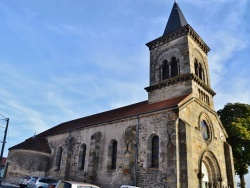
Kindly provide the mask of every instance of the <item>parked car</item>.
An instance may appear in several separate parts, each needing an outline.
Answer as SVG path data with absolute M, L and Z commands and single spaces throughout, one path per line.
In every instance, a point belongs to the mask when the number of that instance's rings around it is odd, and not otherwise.
M 90 184 L 81 182 L 69 181 L 64 180 L 60 180 L 56 186 L 56 188 L 101 188 L 95 185 Z
M 127 185 L 123 185 L 119 188 L 140 188 L 138 187 Z
M 51 178 L 44 177 L 40 177 L 35 181 L 31 181 L 27 184 L 27 188 L 49 188 L 49 186 L 54 187 L 57 185 L 58 181 L 55 180 Z
M 50 188 L 55 188 L 57 184 L 51 184 L 47 187 Z
M 30 182 L 35 181 L 39 178 L 38 177 L 32 176 L 26 176 L 22 178 L 19 183 L 20 188 L 24 188 L 28 186 L 26 185 Z

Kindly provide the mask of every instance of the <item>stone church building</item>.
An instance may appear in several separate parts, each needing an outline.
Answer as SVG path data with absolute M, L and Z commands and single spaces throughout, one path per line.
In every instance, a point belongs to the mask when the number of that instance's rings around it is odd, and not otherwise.
M 236 187 L 232 153 L 230 145 L 226 142 L 227 134 L 214 108 L 213 98 L 216 93 L 211 89 L 207 56 L 210 49 L 202 39 L 188 23 L 185 18 L 176 1 L 172 9 L 163 35 L 147 44 L 150 52 L 150 84 L 145 89 L 148 93 L 148 100 L 116 109 L 62 123 L 54 127 L 26 140 L 19 144 L 10 148 L 5 171 L 5 182 L 18 183 L 21 177 L 28 175 L 52 177 L 56 179 L 61 179 L 91 182 L 103 188 L 117 188 L 124 184 L 147 188 L 171 188 Z

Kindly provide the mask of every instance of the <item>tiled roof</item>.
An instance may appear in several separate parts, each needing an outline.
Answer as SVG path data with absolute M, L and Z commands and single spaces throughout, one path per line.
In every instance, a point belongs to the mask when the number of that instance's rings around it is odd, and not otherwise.
M 148 101 L 145 101 L 134 104 L 116 109 L 89 116 L 62 123 L 37 135 L 37 136 L 42 137 L 59 133 L 75 129 L 83 128 L 86 127 L 103 123 L 121 119 L 124 118 L 130 117 L 142 114 L 152 112 L 159 110 L 173 107 L 177 106 L 179 102 L 183 100 L 187 95 L 183 96 L 182 96 L 167 100 L 159 102 L 153 103 L 148 103 Z
M 176 2 L 175 2 L 172 8 L 172 10 L 169 17 L 165 30 L 163 35 L 166 35 L 183 27 L 184 26 L 188 25 L 188 24 L 180 8 Z
M 50 146 L 49 148 L 48 141 L 46 139 L 42 138 L 40 138 L 36 136 L 37 137 L 32 137 L 19 144 L 14 146 L 10 148 L 9 149 L 9 150 L 14 149 L 22 149 L 27 150 L 38 151 L 51 154 Z

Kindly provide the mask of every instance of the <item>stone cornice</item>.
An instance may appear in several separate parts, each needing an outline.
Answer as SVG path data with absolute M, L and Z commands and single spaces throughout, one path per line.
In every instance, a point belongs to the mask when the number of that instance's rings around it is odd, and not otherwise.
M 195 41 L 206 54 L 210 51 L 210 49 L 197 33 L 194 30 L 190 25 L 187 25 L 183 27 L 182 28 L 167 35 L 165 35 L 154 40 L 146 44 L 149 48 L 151 50 L 159 46 L 167 43 L 183 36 L 188 35 Z
M 206 54 L 210 51 L 210 49 L 207 45 L 195 31 L 190 25 L 187 25 L 188 33 L 191 38 L 195 41 Z
M 194 81 L 204 89 L 213 96 L 217 95 L 216 94 L 209 86 L 202 81 L 199 77 L 192 73 L 191 72 L 193 79 L 192 77 L 193 81 Z
M 171 78 L 164 80 L 156 84 L 154 84 L 150 86 L 145 88 L 146 91 L 149 92 L 166 87 L 172 85 L 173 85 L 186 81 L 191 81 L 191 80 L 195 82 L 202 87 L 202 88 L 213 96 L 217 94 L 206 84 L 199 78 L 195 75 L 192 73 L 187 73 L 189 74 L 184 74 Z

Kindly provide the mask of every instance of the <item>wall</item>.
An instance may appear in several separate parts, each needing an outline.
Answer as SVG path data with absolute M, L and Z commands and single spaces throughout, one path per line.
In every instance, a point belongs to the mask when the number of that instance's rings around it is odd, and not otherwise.
M 139 142 L 140 148 L 139 146 L 138 169 L 138 186 L 147 188 L 148 187 L 156 187 L 160 188 L 167 187 L 176 187 L 177 181 L 177 176 L 176 143 L 176 122 L 178 114 L 175 113 L 176 109 L 171 109 L 140 117 Z M 151 165 L 150 157 L 152 149 L 151 150 L 150 144 L 151 138 L 155 135 L 159 136 L 159 168 L 152 168 Z
M 187 156 L 190 160 L 188 166 L 188 175 L 190 179 L 189 185 L 192 185 L 192 187 L 198 187 L 199 183 L 199 173 L 201 170 L 201 162 L 202 158 L 206 153 L 210 153 L 211 158 L 214 158 L 214 163 L 218 163 L 220 173 L 217 174 L 217 178 L 223 177 L 222 183 L 223 187 L 228 185 L 227 178 L 227 174 L 225 157 L 224 152 L 224 144 L 226 141 L 226 133 L 217 117 L 216 112 L 211 109 L 204 103 L 197 99 L 190 99 L 189 103 L 185 104 L 185 107 L 181 107 L 180 114 L 181 119 L 185 120 L 187 129 Z M 202 136 L 200 124 L 201 120 L 205 117 L 206 118 L 210 128 L 210 134 L 211 140 L 205 140 Z
M 51 155 L 36 151 L 22 150 L 19 149 L 15 150 L 11 150 L 9 151 L 7 163 L 8 165 L 6 173 L 6 177 L 4 181 L 9 183 L 18 184 L 18 183 L 22 177 L 29 175 L 30 176 L 46 176 L 46 171 L 49 165 L 49 161 Z
M 189 63 L 190 63 L 188 47 L 188 36 L 183 36 L 167 43 L 151 49 L 150 54 L 150 86 L 154 86 L 161 82 L 160 73 L 160 67 L 164 60 L 170 61 L 171 57 L 176 57 L 180 64 L 180 73 L 179 78 L 172 81 L 171 82 L 172 78 L 162 81 L 168 83 L 166 84 L 162 83 L 159 88 L 148 92 L 148 97 L 149 103 L 157 102 L 158 101 L 170 99 L 178 96 L 182 96 L 188 94 L 192 92 L 192 88 L 191 81 L 183 77 L 184 76 L 191 72 Z
M 53 152 L 52 154 L 51 165 L 48 174 L 58 179 L 67 179 L 71 180 L 92 182 L 98 185 L 103 185 L 100 187 L 118 187 L 122 184 L 128 184 L 133 185 L 134 183 L 135 145 L 135 138 L 136 118 L 134 118 L 118 121 L 110 122 L 110 123 L 78 130 L 63 134 L 48 137 L 48 141 Z M 108 149 L 111 140 L 116 140 L 118 145 L 116 169 L 112 170 L 108 169 L 108 155 L 109 157 Z M 86 153 L 84 169 L 80 170 L 77 169 L 79 154 L 79 149 L 83 142 L 86 146 Z M 63 147 L 61 167 L 59 171 L 55 171 L 55 161 L 58 147 Z
M 48 172 L 48 175 L 60 179 L 65 179 L 91 182 L 105 188 L 120 187 L 122 184 L 135 185 L 136 139 L 136 127 L 139 122 L 139 143 L 138 168 L 137 179 L 138 185 L 145 188 L 154 186 L 159 188 L 168 185 L 175 188 L 177 181 L 176 136 L 176 130 L 175 132 L 178 113 L 177 115 L 178 110 L 170 109 L 149 114 L 141 115 L 137 117 L 129 118 L 119 121 L 111 122 L 102 125 L 53 136 L 48 137 L 48 141 L 52 150 L 52 155 L 51 166 Z M 160 156 L 159 161 L 160 165 L 158 169 L 150 168 L 149 154 L 151 149 L 149 146 L 149 138 L 153 135 L 158 135 L 160 139 Z M 112 170 L 108 169 L 108 149 L 111 140 L 116 140 L 118 144 L 117 161 L 116 169 Z M 83 170 L 78 170 L 77 166 L 79 154 L 79 148 L 83 143 L 86 144 L 87 151 L 86 156 L 85 165 Z M 57 150 L 59 147 L 63 147 L 63 152 L 61 165 L 61 169 L 57 171 L 54 169 Z M 99 134 L 98 138 L 94 137 Z

